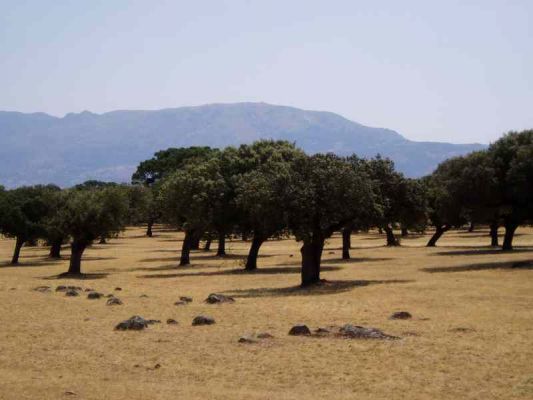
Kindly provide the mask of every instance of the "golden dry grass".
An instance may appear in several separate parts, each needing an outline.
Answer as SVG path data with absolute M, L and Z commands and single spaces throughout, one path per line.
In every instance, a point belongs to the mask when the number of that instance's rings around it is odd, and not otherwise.
M 374 233 L 353 236 L 352 261 L 340 261 L 340 238 L 330 240 L 325 251 L 323 279 L 342 282 L 313 290 L 299 291 L 299 245 L 292 240 L 272 241 L 263 246 L 259 273 L 249 274 L 239 272 L 248 244 L 236 240 L 228 243 L 230 256 L 220 260 L 213 253 L 194 252 L 192 268 L 176 268 L 181 234 L 161 230 L 153 239 L 143 237 L 140 229 L 129 229 L 121 238 L 88 249 L 82 267 L 85 273 L 100 274 L 84 281 L 53 278 L 66 270 L 67 259 L 57 262 L 46 260 L 46 248 L 23 248 L 21 267 L 0 266 L 0 399 L 324 399 L 533 399 L 533 268 L 509 268 L 514 262 L 532 260 L 533 230 L 519 229 L 515 253 L 503 253 L 480 247 L 489 243 L 486 231 L 448 233 L 434 250 L 422 247 L 427 237 L 405 239 L 401 248 L 383 248 L 384 237 Z M 305 323 L 312 328 L 347 323 L 376 327 L 403 338 L 398 341 L 349 340 L 334 338 L 291 337 L 286 334 L 294 323 Z M 105 300 L 88 300 L 85 294 L 74 299 L 61 293 L 40 293 L 30 290 L 39 285 L 73 284 L 112 294 L 116 286 L 124 288 L 115 294 L 124 301 L 124 306 L 105 306 Z M 141 332 L 114 332 L 115 324 L 135 314 L 163 321 Z M 237 296 L 235 304 L 209 305 L 202 302 L 210 292 L 220 292 Z M 242 334 L 268 331 L 276 337 L 258 344 L 237 344 Z M 192 318 L 199 314 L 212 315 L 218 322 L 213 326 L 191 327 Z M 13 241 L 0 239 L 0 261 L 10 259 Z M 414 319 L 406 321 L 388 320 L 390 313 L 401 310 L 412 312 Z M 172 305 L 182 295 L 193 296 L 194 302 L 187 306 Z M 168 317 L 180 321 L 178 326 L 164 324 Z

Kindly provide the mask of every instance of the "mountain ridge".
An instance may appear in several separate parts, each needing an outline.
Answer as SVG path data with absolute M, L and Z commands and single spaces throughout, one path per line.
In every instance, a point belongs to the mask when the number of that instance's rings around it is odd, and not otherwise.
M 441 142 L 413 142 L 392 129 L 369 127 L 328 111 L 301 110 L 295 107 L 246 102 L 242 103 L 221 103 L 154 110 L 114 110 L 99 114 L 88 111 L 65 114 L 62 118 L 43 113 L 23 113 L 15 111 L 0 111 L 0 183 L 8 187 L 39 183 L 55 183 L 66 187 L 88 179 L 128 181 L 136 165 L 141 161 L 152 156 L 154 152 L 165 148 L 198 145 L 217 147 L 247 143 L 260 139 L 282 139 L 291 141 L 309 153 L 332 152 L 342 155 L 354 153 L 364 157 L 374 156 L 378 153 L 394 160 L 399 170 L 410 176 L 421 176 L 431 172 L 444 159 L 484 148 L 483 144 L 456 144 Z

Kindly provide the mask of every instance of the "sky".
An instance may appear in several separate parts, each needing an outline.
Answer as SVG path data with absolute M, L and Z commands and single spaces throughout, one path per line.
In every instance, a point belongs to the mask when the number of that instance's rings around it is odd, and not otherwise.
M 60 0 L 48 1 L 0 0 L 0 111 L 43 112 L 58 116 L 85 110 L 99 113 L 120 109 L 155 109 L 215 103 L 258 101 L 313 110 L 331 111 L 362 124 L 393 129 L 412 140 L 490 143 L 507 131 L 533 128 L 533 0 L 358 1 L 354 0 L 196 0 L 192 1 Z

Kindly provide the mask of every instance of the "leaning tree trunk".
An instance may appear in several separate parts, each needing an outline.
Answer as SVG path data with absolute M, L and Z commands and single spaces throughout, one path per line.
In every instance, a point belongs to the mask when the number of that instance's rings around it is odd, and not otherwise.
M 499 246 L 498 229 L 498 224 L 497 222 L 493 222 L 492 224 L 491 222 L 490 228 L 491 246 L 493 247 L 497 247 Z
M 351 237 L 352 229 L 348 227 L 344 227 L 342 231 L 342 259 L 350 259 L 350 251 L 349 251 L 351 247 Z
M 24 245 L 25 241 L 23 238 L 17 237 L 16 240 L 15 247 L 12 259 L 11 261 L 11 265 L 15 265 L 19 263 L 20 252 L 23 245 Z
M 71 245 L 71 254 L 69 268 L 67 275 L 81 275 L 81 261 L 83 253 L 88 245 L 84 242 L 74 240 Z
M 153 232 L 152 230 L 154 222 L 153 219 L 150 218 L 148 221 L 146 233 L 147 238 L 148 237 L 153 237 Z
M 436 230 L 435 232 L 428 242 L 426 246 L 427 247 L 435 247 L 437 242 L 445 232 L 449 230 L 451 228 L 447 225 L 443 225 L 443 226 L 438 225 L 436 226 Z
M 210 251 L 210 247 L 211 247 L 212 240 L 211 238 L 207 238 L 204 246 L 204 251 Z
M 301 280 L 301 286 L 303 287 L 315 284 L 320 282 L 320 267 L 321 259 L 324 243 L 324 238 L 312 238 L 314 239 L 304 241 L 301 251 L 302 259 Z
M 201 233 L 200 233 L 193 235 L 191 238 L 190 246 L 191 250 L 199 250 L 200 246 Z
M 218 241 L 217 256 L 225 256 L 226 254 L 225 245 L 226 239 L 224 230 L 218 233 Z
M 57 239 L 52 241 L 50 249 L 49 256 L 50 258 L 59 259 L 61 258 L 61 247 L 63 242 L 63 238 L 59 239 Z
M 179 266 L 183 266 L 191 264 L 190 263 L 190 262 L 191 239 L 194 233 L 192 230 L 186 230 L 184 239 L 182 245 L 180 260 Z
M 384 232 L 385 231 L 387 239 L 387 246 L 398 246 L 399 244 L 398 240 L 395 238 L 394 233 L 392 227 L 387 224 L 383 228 Z
M 506 223 L 505 226 L 505 231 L 504 240 L 502 248 L 502 250 L 507 251 L 513 250 L 513 240 L 515 232 L 518 226 L 517 224 L 513 223 Z
M 254 234 L 247 259 L 245 270 L 252 271 L 257 269 L 257 260 L 259 251 L 261 246 L 265 240 L 259 235 Z

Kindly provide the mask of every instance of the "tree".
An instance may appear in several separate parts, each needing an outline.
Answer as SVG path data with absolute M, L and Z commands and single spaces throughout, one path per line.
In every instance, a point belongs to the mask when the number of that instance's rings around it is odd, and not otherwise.
M 47 243 L 50 247 L 49 257 L 57 259 L 61 258 L 61 249 L 63 244 L 68 238 L 68 232 L 63 231 L 60 219 L 61 211 L 65 206 L 67 198 L 65 191 L 61 191 L 58 187 L 58 190 L 48 192 L 46 195 L 45 201 L 48 207 L 49 211 L 44 219 L 44 237 Z
M 320 282 L 320 272 L 321 258 L 325 240 L 349 221 L 353 220 L 359 211 L 373 203 L 373 191 L 370 180 L 362 173 L 356 173 L 350 164 L 331 154 L 324 155 L 319 154 L 298 159 L 292 164 L 290 185 L 286 188 L 285 194 L 289 228 L 295 236 L 297 241 L 302 241 L 301 253 L 302 257 L 301 283 L 303 287 Z
M 223 197 L 226 190 L 224 178 L 220 175 L 219 160 L 214 158 L 198 163 L 190 164 L 172 174 L 163 182 L 160 195 L 164 216 L 168 222 L 184 230 L 185 234 L 182 246 L 180 262 L 180 266 L 190 264 L 190 258 L 191 242 L 197 235 L 201 235 L 213 222 L 213 204 Z
M 22 187 L 4 192 L 0 199 L 0 232 L 6 236 L 15 238 L 16 242 L 11 264 L 16 265 L 19 261 L 20 251 L 24 243 L 28 241 L 36 240 L 44 235 L 45 231 L 43 221 L 49 211 L 49 207 L 45 199 L 45 194 L 52 190 L 57 190 L 56 186 L 46 186 L 39 185 L 30 187 Z
M 72 238 L 70 263 L 68 272 L 63 275 L 81 275 L 81 262 L 84 251 L 95 240 L 103 235 L 108 236 L 117 234 L 125 228 L 128 216 L 128 199 L 125 191 L 118 187 L 99 187 L 87 189 L 68 190 L 65 194 L 66 198 L 64 207 L 59 211 L 58 220 L 58 229 L 66 233 Z
M 488 152 L 494 166 L 500 203 L 500 214 L 504 222 L 505 232 L 503 250 L 512 250 L 514 234 L 519 225 L 533 219 L 533 129 L 520 132 L 510 132 L 489 147 Z

